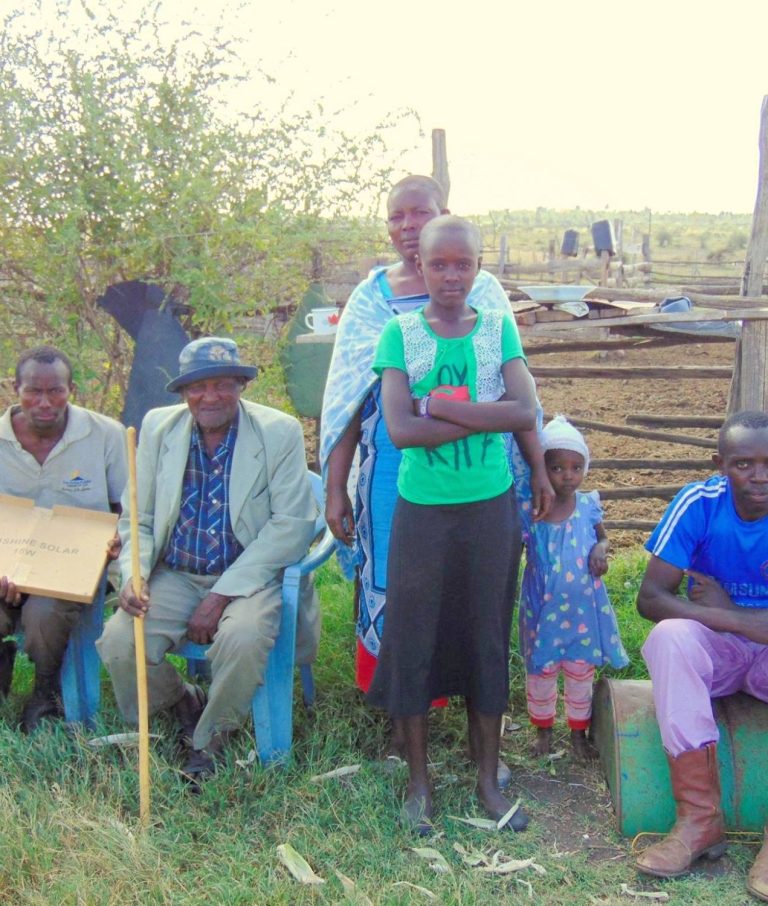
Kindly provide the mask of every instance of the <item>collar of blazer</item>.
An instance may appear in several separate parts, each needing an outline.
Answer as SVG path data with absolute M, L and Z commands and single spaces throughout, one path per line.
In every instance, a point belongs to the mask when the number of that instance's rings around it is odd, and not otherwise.
M 265 439 L 254 413 L 241 400 L 239 404 L 239 417 L 237 438 L 233 454 L 229 493 L 230 507 L 230 520 L 233 528 L 236 532 L 237 520 L 246 501 L 267 484 L 266 453 Z M 174 524 L 180 508 L 182 480 L 189 453 L 193 419 L 187 410 L 165 437 L 158 474 L 156 518 L 163 520 L 163 509 L 169 523 Z M 167 507 L 162 506 L 164 496 Z

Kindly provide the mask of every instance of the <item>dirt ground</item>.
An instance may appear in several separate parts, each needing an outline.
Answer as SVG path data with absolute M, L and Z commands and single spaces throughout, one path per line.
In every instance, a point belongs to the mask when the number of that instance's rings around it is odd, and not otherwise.
M 547 416 L 559 413 L 569 416 L 579 416 L 613 424 L 624 424 L 627 415 L 641 413 L 671 415 L 720 415 L 726 411 L 729 384 L 727 379 L 629 379 L 537 378 L 537 389 Z M 711 470 L 660 471 L 652 466 L 653 459 L 707 458 L 712 452 L 702 448 L 623 436 L 583 428 L 593 458 L 648 459 L 650 468 L 630 471 L 593 470 L 586 478 L 583 489 L 683 484 L 705 477 Z M 636 365 L 732 365 L 734 356 L 734 343 L 693 343 L 653 349 L 636 348 L 624 351 L 531 354 L 530 365 L 575 365 L 600 364 L 625 367 Z M 667 503 L 660 499 L 604 501 L 606 519 L 659 519 Z M 610 535 L 613 550 L 641 545 L 646 539 L 646 532 L 613 530 Z M 684 428 L 655 429 L 715 439 L 715 430 Z M 525 339 L 525 347 L 531 351 L 548 340 Z

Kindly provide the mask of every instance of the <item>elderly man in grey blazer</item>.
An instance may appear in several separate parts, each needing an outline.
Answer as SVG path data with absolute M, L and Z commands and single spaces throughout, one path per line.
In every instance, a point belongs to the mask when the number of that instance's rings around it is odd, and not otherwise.
M 238 726 L 248 714 L 255 689 L 262 682 L 267 658 L 279 631 L 282 569 L 301 558 L 312 540 L 316 507 L 307 476 L 302 430 L 297 420 L 276 410 L 241 399 L 241 392 L 258 369 L 241 363 L 236 343 L 226 338 L 207 337 L 190 342 L 180 353 L 180 373 L 167 387 L 180 393 L 183 404 L 151 410 L 143 419 L 137 456 L 139 536 L 142 590 L 136 597 L 131 584 L 130 502 L 125 494 L 119 530 L 122 542 L 120 608 L 108 622 L 97 647 L 113 681 L 118 706 L 128 721 L 137 721 L 135 662 L 132 617 L 144 619 L 150 712 L 172 708 L 192 749 L 183 771 L 195 782 L 212 773 L 228 731 Z M 187 639 L 209 644 L 212 679 L 207 699 L 200 688 L 184 682 L 165 655 Z M 314 659 L 319 636 L 319 611 L 312 583 L 306 583 L 300 602 L 296 662 L 307 663 Z

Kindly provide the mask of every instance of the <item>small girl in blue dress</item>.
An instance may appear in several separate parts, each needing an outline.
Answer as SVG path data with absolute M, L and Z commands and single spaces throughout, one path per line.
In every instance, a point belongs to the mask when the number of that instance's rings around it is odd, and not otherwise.
M 526 665 L 526 691 L 530 721 L 538 730 L 533 753 L 541 756 L 552 751 L 552 729 L 556 713 L 558 674 L 563 671 L 565 708 L 574 754 L 582 760 L 596 757 L 585 736 L 591 720 L 594 667 L 606 664 L 621 668 L 629 662 L 620 638 L 616 618 L 601 577 L 607 572 L 608 541 L 602 523 L 602 512 L 597 491 L 586 493 L 577 491 L 589 468 L 589 451 L 582 434 L 559 414 L 542 430 L 541 441 L 548 475 L 555 493 L 555 500 L 544 520 L 524 526 L 526 558 L 520 609 L 520 642 Z

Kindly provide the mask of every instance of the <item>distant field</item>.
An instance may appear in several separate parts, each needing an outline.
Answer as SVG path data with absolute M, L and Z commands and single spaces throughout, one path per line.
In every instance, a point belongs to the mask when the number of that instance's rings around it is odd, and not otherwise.
M 550 241 L 555 240 L 558 253 L 564 231 L 571 228 L 579 232 L 580 250 L 591 245 L 590 225 L 599 220 L 623 221 L 623 244 L 626 260 L 630 263 L 641 259 L 641 243 L 645 234 L 650 234 L 651 252 L 653 260 L 708 262 L 712 264 L 727 260 L 743 260 L 751 225 L 751 214 L 656 213 L 651 211 L 568 210 L 538 209 L 534 211 L 510 211 L 496 212 L 472 218 L 482 229 L 485 248 L 489 251 L 498 249 L 502 236 L 507 236 L 511 258 L 537 260 L 537 256 L 547 256 Z
M 497 211 L 469 217 L 482 231 L 484 265 L 493 269 L 497 263 L 502 237 L 506 237 L 508 262 L 526 265 L 548 261 L 550 244 L 559 256 L 564 232 L 570 229 L 579 232 L 579 257 L 594 258 L 590 226 L 598 220 L 623 221 L 622 262 L 629 265 L 641 262 L 643 236 L 648 234 L 653 265 L 652 284 L 674 285 L 702 278 L 727 277 L 736 280 L 741 276 L 745 252 L 751 229 L 751 214 L 724 213 L 720 214 L 576 209 L 562 210 L 540 208 L 535 210 Z M 325 274 L 327 292 L 338 303 L 343 303 L 357 282 L 362 279 L 374 263 L 394 262 L 395 258 L 387 237 L 385 225 L 366 224 L 365 230 L 373 237 L 368 254 L 363 259 L 347 258 L 345 264 L 336 265 Z

